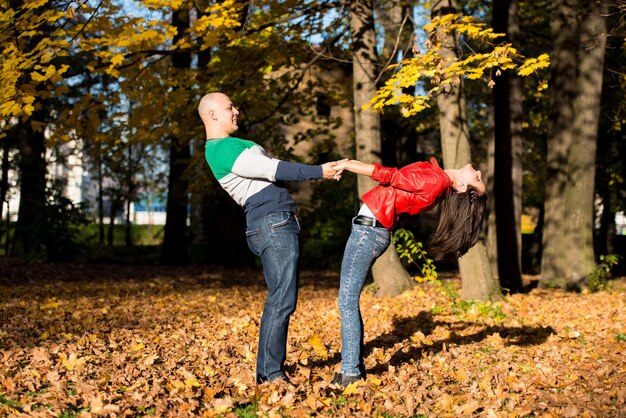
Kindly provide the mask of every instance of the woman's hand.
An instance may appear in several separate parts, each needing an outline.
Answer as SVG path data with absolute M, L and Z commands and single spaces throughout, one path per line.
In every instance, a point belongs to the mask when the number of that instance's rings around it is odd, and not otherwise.
M 340 180 L 344 168 L 338 168 L 338 164 L 339 165 L 347 161 L 347 159 L 339 160 L 322 164 L 323 174 L 323 178 L 327 180 L 333 179 L 336 180 Z
M 349 160 L 345 159 L 347 160 L 342 160 L 337 163 L 334 168 L 341 171 L 345 170 L 359 174 L 369 176 L 371 176 L 374 170 L 374 164 L 368 164 L 361 162 L 357 160 Z

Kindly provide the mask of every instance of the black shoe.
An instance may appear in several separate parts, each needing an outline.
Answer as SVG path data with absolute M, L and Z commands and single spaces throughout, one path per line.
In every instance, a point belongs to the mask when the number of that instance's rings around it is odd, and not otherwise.
M 289 384 L 291 383 L 287 377 L 283 375 L 278 376 L 273 378 L 274 379 L 270 379 L 265 376 L 257 375 L 256 379 L 256 383 L 258 384 L 262 384 L 268 382 L 274 382 L 281 381 Z
M 345 375 L 341 373 L 337 373 L 333 379 L 332 378 L 331 384 L 337 385 L 342 387 L 346 387 L 350 384 L 363 379 L 363 376 L 360 375 L 354 376 Z

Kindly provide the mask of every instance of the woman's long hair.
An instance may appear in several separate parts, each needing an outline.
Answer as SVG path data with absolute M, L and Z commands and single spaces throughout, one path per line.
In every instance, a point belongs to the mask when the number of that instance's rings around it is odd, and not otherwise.
M 474 187 L 469 186 L 466 192 L 460 193 L 453 189 L 449 191 L 440 203 L 440 216 L 438 225 L 429 246 L 429 254 L 436 260 L 449 260 L 458 258 L 465 254 L 478 240 L 486 210 L 486 194 L 480 196 Z

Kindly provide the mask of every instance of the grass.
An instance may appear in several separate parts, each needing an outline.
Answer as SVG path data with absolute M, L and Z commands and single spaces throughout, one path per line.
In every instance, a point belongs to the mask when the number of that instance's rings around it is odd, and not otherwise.
M 162 244 L 164 225 L 139 225 L 131 224 L 131 238 L 133 245 L 142 246 L 153 246 Z M 85 240 L 89 245 L 100 245 L 99 240 L 99 228 L 98 224 L 90 224 L 81 228 L 81 238 Z M 125 242 L 125 225 L 114 225 L 113 239 L 114 245 L 123 245 Z M 105 235 L 105 241 L 106 243 L 109 226 L 105 225 L 104 231 Z
M 89 224 L 79 228 L 79 241 L 81 245 L 89 248 L 89 252 L 88 261 L 100 261 L 104 259 L 108 261 L 118 261 L 123 262 L 127 260 L 132 260 L 132 257 L 139 256 L 144 259 L 147 256 L 151 259 L 155 253 L 160 253 L 160 248 L 163 238 L 164 225 L 131 225 L 131 239 L 134 246 L 129 249 L 125 244 L 125 225 L 114 225 L 113 236 L 113 247 L 109 247 L 107 243 L 108 230 L 109 226 L 105 224 L 105 242 L 100 244 L 99 235 L 99 226 L 96 224 Z M 0 228 L 0 255 L 7 255 L 7 233 L 6 222 Z M 8 236 L 10 240 L 14 236 L 15 222 L 9 225 Z

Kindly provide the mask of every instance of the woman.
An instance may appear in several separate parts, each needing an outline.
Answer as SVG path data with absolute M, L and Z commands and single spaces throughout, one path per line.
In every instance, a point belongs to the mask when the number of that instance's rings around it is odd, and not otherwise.
M 387 168 L 376 163 L 367 164 L 354 160 L 339 162 L 334 168 L 340 172 L 344 170 L 368 176 L 379 184 L 362 196 L 363 205 L 353 221 L 352 231 L 345 248 L 341 269 L 339 299 L 342 327 L 342 369 L 330 382 L 343 387 L 362 378 L 365 372 L 363 362 L 363 328 L 359 305 L 360 293 L 372 264 L 388 247 L 391 237 L 390 231 L 403 213 L 414 215 L 440 204 L 441 210 L 439 223 L 429 247 L 429 253 L 436 260 L 462 257 L 478 240 L 486 205 L 485 186 L 478 171 L 469 164 L 459 169 L 441 169 L 434 157 L 428 162 L 417 162 L 401 168 Z

